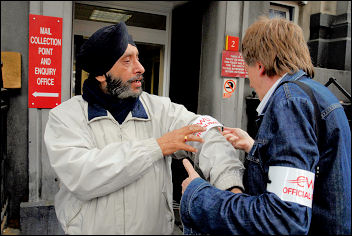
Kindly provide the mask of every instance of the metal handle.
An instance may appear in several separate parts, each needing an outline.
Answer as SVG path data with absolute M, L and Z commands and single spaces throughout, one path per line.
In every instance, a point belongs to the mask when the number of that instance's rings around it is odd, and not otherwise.
M 329 81 L 324 85 L 327 87 L 332 83 L 345 95 L 352 103 L 352 98 L 350 94 L 339 84 L 335 78 L 331 77 L 330 79 L 329 77 Z

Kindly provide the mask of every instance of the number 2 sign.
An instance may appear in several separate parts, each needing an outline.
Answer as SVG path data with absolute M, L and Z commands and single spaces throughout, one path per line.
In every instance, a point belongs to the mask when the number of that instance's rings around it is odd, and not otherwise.
M 226 46 L 225 50 L 236 51 L 238 51 L 239 47 L 239 37 L 232 36 L 226 35 Z

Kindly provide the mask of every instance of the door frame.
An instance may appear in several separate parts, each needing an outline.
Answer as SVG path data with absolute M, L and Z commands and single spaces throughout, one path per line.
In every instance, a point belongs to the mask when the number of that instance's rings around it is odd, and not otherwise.
M 172 10 L 175 5 L 175 2 L 159 1 L 154 2 L 134 1 L 75 1 L 78 3 L 97 6 L 116 8 L 125 10 L 136 11 L 167 16 L 166 17 L 166 30 L 160 30 L 137 27 L 127 26 L 128 31 L 133 37 L 134 41 L 139 42 L 157 44 L 164 46 L 164 50 L 161 55 L 160 66 L 160 74 L 163 75 L 161 80 L 159 80 L 159 95 L 169 97 L 170 77 L 170 63 L 171 41 L 171 28 Z M 111 25 L 111 23 L 97 22 L 73 19 L 73 35 L 77 34 L 87 36 L 89 36 L 99 29 L 106 26 Z M 176 4 L 182 4 L 181 2 Z

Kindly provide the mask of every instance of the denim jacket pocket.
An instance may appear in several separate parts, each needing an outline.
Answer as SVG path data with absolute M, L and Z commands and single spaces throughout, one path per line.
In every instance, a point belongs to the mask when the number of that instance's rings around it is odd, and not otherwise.
M 246 157 L 245 163 L 245 167 L 244 180 L 243 178 L 245 189 L 246 189 L 246 193 L 253 195 L 257 195 L 265 192 L 267 181 L 266 182 L 267 177 L 267 173 L 265 173 L 263 163 L 259 153 L 260 148 L 267 143 L 267 140 L 259 139 L 254 142 L 252 149 L 251 149 Z

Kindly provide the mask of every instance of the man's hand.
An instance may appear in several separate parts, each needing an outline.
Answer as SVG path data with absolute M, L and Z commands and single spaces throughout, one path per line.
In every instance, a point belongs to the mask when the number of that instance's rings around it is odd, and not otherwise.
M 187 141 L 191 141 L 204 142 L 204 140 L 197 136 L 191 134 L 205 131 L 206 129 L 198 125 L 190 125 L 170 132 L 157 139 L 157 141 L 161 149 L 164 156 L 169 155 L 179 150 L 183 150 L 191 152 L 197 152 L 198 150 L 190 145 L 186 144 Z
M 235 187 L 230 190 L 230 191 L 234 193 L 242 193 L 242 190 L 236 187 Z
M 182 194 L 183 194 L 190 182 L 196 178 L 200 177 L 199 175 L 194 169 L 191 163 L 187 159 L 183 159 L 183 164 L 189 176 L 189 177 L 185 179 L 182 183 Z
M 243 130 L 239 128 L 234 128 L 224 127 L 224 131 L 222 133 L 223 136 L 232 144 L 234 148 L 243 150 L 248 153 L 251 149 L 253 147 L 254 141 L 248 134 L 248 133 Z

